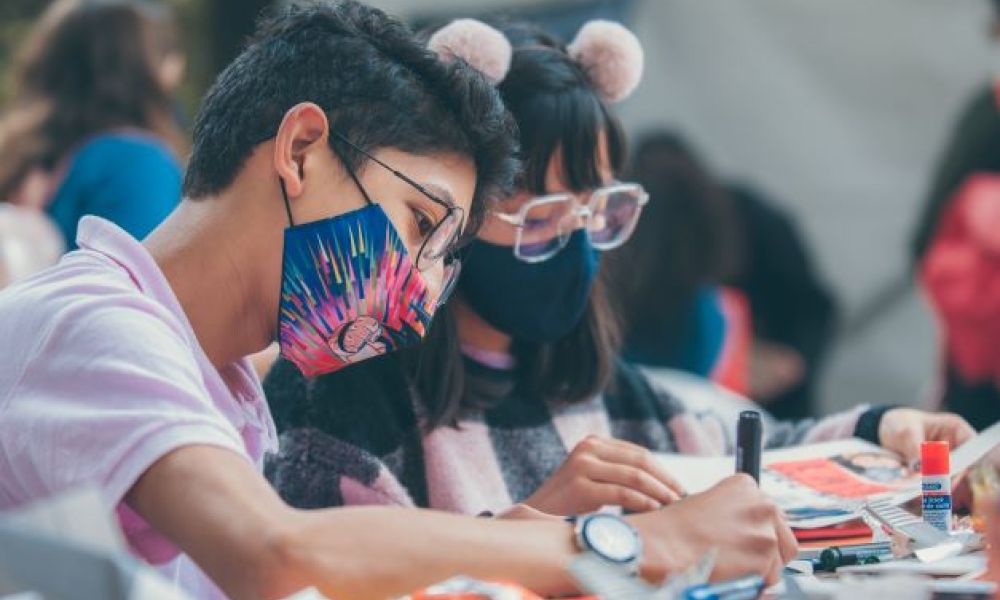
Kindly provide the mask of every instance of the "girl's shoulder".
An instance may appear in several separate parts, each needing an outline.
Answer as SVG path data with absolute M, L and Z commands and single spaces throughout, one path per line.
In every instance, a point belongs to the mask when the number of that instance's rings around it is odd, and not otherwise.
M 284 359 L 279 359 L 264 380 L 264 390 L 279 433 L 294 429 L 311 428 L 319 430 L 337 439 L 360 447 L 376 455 L 397 447 L 404 438 L 411 436 L 419 427 L 413 399 L 413 391 L 398 360 L 392 354 L 367 360 L 330 374 L 310 378 L 302 375 L 292 363 Z

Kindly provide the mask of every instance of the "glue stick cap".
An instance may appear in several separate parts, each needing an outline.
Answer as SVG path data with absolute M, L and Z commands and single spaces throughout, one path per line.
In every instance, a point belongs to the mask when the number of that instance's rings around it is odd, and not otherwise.
M 948 442 L 942 441 L 924 441 L 921 446 L 921 471 L 922 475 L 946 475 L 950 474 L 950 451 Z

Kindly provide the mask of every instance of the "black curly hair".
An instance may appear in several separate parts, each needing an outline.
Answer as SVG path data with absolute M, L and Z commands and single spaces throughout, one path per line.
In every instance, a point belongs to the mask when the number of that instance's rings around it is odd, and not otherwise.
M 185 194 L 193 199 L 215 194 L 231 184 L 256 145 L 274 136 L 286 111 L 299 102 L 311 101 L 325 109 L 331 128 L 367 150 L 390 147 L 416 154 L 451 152 L 471 157 L 476 165 L 477 185 L 465 235 L 473 235 L 485 212 L 486 200 L 508 195 L 516 172 L 516 128 L 503 106 L 499 93 L 484 76 L 460 61 L 444 62 L 417 40 L 407 27 L 377 9 L 347 0 L 335 3 L 292 5 L 263 20 L 247 48 L 221 73 L 207 95 L 194 124 L 192 153 L 184 182 Z M 351 168 L 363 169 L 365 158 L 357 153 L 346 153 Z

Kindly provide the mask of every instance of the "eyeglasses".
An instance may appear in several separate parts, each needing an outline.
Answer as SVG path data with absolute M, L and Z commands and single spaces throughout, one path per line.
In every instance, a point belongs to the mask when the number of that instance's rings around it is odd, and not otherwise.
M 461 262 L 454 253 L 454 248 L 461 234 L 464 217 L 463 209 L 439 198 L 421 185 L 353 143 L 338 132 L 331 130 L 331 136 L 373 162 L 386 169 L 394 175 L 446 210 L 444 217 L 434 225 L 429 233 L 424 237 L 415 259 L 415 264 L 418 270 L 427 271 L 443 261 L 443 269 L 440 292 L 437 302 L 438 306 L 443 305 L 451 295 L 457 283 L 461 268 Z M 335 148 L 336 153 L 368 204 L 375 204 L 341 152 Z
M 513 254 L 520 260 L 531 263 L 542 262 L 555 256 L 567 243 L 572 233 L 579 227 L 581 219 L 594 248 L 604 251 L 621 246 L 633 233 L 644 205 L 648 203 L 648 195 L 641 185 L 634 183 L 617 183 L 595 190 L 590 196 L 586 203 L 581 203 L 574 194 L 562 193 L 536 197 L 528 201 L 514 214 L 492 211 L 491 215 L 517 229 Z

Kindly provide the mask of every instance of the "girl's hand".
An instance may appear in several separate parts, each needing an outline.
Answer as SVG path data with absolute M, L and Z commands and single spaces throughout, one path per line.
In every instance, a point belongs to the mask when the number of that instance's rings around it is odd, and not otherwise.
M 646 449 L 628 442 L 600 436 L 589 436 L 577 445 L 560 468 L 524 503 L 536 509 L 550 514 L 569 515 L 591 512 L 607 505 L 618 505 L 631 512 L 643 512 L 653 510 L 672 503 L 685 495 L 684 490 L 657 462 L 652 453 Z
M 959 415 L 948 413 L 933 413 L 907 408 L 898 408 L 888 411 L 883 415 L 879 428 L 879 440 L 882 446 L 903 456 L 910 466 L 920 460 L 920 452 L 922 441 L 947 441 L 953 450 L 976 435 L 975 430 Z

